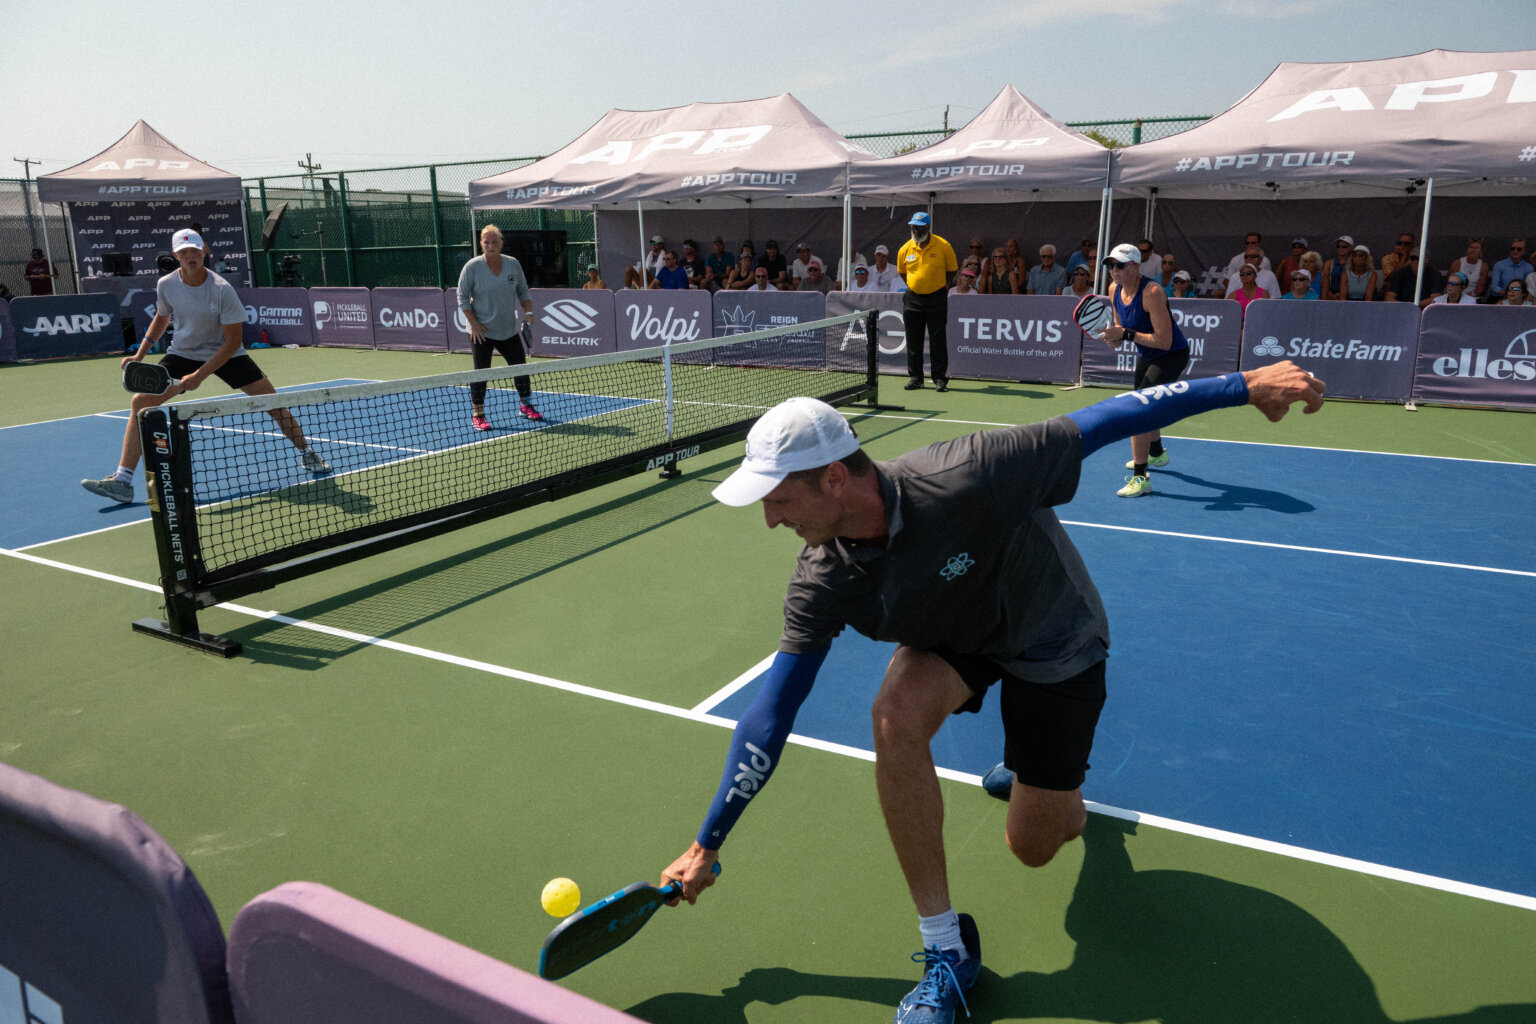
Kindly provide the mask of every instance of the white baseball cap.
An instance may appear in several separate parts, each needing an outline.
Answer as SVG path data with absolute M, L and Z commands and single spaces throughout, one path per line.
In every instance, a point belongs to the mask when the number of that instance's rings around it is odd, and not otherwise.
M 744 460 L 738 469 L 712 491 L 713 497 L 724 504 L 739 507 L 749 505 L 765 497 L 792 472 L 818 468 L 848 456 L 859 449 L 858 439 L 845 418 L 830 405 L 817 399 L 796 396 L 772 408 L 755 423 L 747 436 Z
M 171 248 L 173 252 L 186 248 L 195 248 L 200 249 L 204 248 L 203 240 L 197 232 L 190 229 L 181 229 L 173 234 Z
M 1101 262 L 1102 264 L 1117 263 L 1133 263 L 1140 264 L 1143 256 L 1137 246 L 1129 243 L 1122 243 L 1114 248 Z

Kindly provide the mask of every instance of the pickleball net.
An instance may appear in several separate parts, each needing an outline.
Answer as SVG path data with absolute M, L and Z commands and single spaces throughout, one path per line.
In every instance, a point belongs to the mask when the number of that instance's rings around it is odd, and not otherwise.
M 803 324 L 661 347 L 393 381 L 302 390 L 254 398 L 239 394 L 146 409 L 140 420 L 167 618 L 139 620 L 134 629 L 229 655 L 239 646 L 196 630 L 196 609 L 648 469 L 675 474 L 679 461 L 740 439 L 765 410 L 791 396 L 813 396 L 837 405 L 875 401 L 877 376 L 871 314 L 856 313 Z M 471 422 L 472 392 L 482 386 L 489 432 Z M 522 390 L 543 419 L 526 418 Z M 308 445 L 307 457 L 296 445 L 295 422 Z

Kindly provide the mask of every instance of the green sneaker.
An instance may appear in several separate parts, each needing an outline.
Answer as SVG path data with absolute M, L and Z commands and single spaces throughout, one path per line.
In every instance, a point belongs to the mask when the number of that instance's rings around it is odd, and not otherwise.
M 1167 466 L 1169 462 L 1169 455 L 1166 449 L 1162 455 L 1149 457 L 1147 465 L 1154 468 L 1161 468 Z M 1134 470 L 1135 466 L 1134 460 L 1130 460 L 1125 464 L 1125 468 Z
M 1125 486 L 1117 491 L 1117 495 L 1123 497 L 1134 497 L 1141 496 L 1151 493 L 1152 489 L 1148 476 L 1134 475 L 1128 478 Z

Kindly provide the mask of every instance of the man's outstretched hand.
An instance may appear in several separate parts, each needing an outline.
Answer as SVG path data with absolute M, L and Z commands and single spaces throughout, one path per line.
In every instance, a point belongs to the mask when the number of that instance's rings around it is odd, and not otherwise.
M 1305 403 L 1304 412 L 1310 414 L 1322 409 L 1326 388 L 1325 383 L 1288 360 L 1243 373 L 1249 393 L 1249 404 L 1254 405 L 1272 422 L 1278 422 L 1285 416 L 1292 404 L 1299 401 Z

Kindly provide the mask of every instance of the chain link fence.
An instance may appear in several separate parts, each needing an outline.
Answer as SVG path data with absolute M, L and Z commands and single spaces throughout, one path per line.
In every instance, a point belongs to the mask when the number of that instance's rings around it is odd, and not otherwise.
M 66 221 L 59 206 L 51 203 L 45 208 L 38 200 L 36 182 L 32 180 L 0 179 L 0 280 L 14 295 L 25 296 L 31 293 L 25 278 L 25 265 L 31 260 L 31 252 L 35 247 L 51 254 L 60 276 L 54 282 L 55 294 L 75 293 L 76 287 Z
M 505 233 L 525 231 L 564 232 L 554 266 L 569 286 L 579 286 L 596 257 L 594 218 L 589 210 L 499 210 L 470 215 L 468 182 L 527 165 L 539 157 L 264 177 L 244 181 L 255 278 L 258 285 L 452 286 L 463 264 L 477 252 L 476 229 L 492 222 Z M 1164 137 L 1202 123 L 1204 116 L 1071 123 L 1072 127 L 1112 148 Z M 940 128 L 846 136 L 878 156 L 892 156 L 928 146 L 952 134 Z M 271 249 L 261 249 L 262 228 L 269 214 L 286 203 Z

